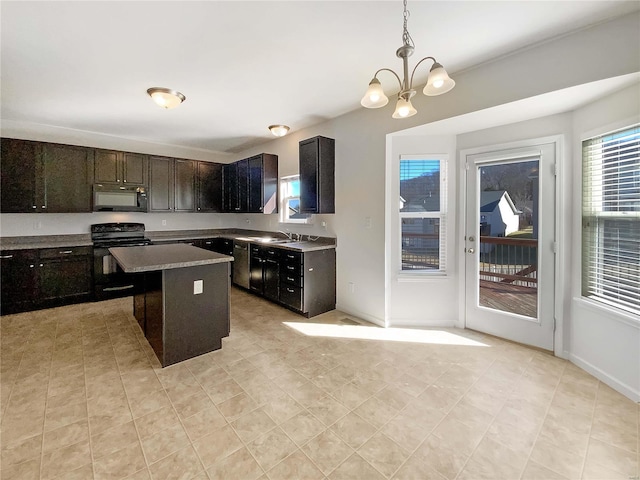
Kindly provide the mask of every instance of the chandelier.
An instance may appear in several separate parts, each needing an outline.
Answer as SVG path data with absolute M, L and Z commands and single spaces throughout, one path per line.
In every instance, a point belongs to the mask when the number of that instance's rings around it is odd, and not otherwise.
M 391 72 L 398 80 L 400 88 L 395 110 L 392 117 L 396 119 L 414 116 L 417 112 L 411 103 L 411 98 L 417 93 L 413 88 L 413 77 L 418 66 L 427 59 L 433 61 L 423 93 L 428 96 L 434 96 L 443 94 L 449 91 L 455 86 L 455 82 L 451 79 L 442 65 L 433 57 L 425 57 L 417 63 L 409 78 L 408 71 L 408 59 L 414 52 L 414 42 L 407 29 L 407 22 L 410 14 L 407 8 L 407 0 L 403 0 L 404 4 L 403 44 L 396 52 L 397 57 L 402 58 L 404 77 L 402 81 L 399 75 L 389 68 L 380 68 L 374 75 L 364 96 L 361 101 L 361 105 L 367 108 L 379 108 L 385 106 L 389 100 L 385 94 L 377 77 L 378 73 L 385 71 Z

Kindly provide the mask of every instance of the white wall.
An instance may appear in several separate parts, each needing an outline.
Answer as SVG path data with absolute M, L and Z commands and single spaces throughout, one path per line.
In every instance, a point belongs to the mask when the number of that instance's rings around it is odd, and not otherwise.
M 573 232 L 570 276 L 571 280 L 571 288 L 567 296 L 571 320 L 570 331 L 570 356 L 571 360 L 617 390 L 623 393 L 636 401 L 640 401 L 640 319 L 636 316 L 625 315 L 612 309 L 598 306 L 581 298 L 581 219 L 579 214 L 581 198 L 581 140 L 640 122 L 640 86 L 636 85 L 579 109 L 574 113 L 573 132 L 574 155 L 568 158 L 572 163 L 571 174 L 573 178 L 573 187 L 572 196 L 575 214 L 571 225 Z

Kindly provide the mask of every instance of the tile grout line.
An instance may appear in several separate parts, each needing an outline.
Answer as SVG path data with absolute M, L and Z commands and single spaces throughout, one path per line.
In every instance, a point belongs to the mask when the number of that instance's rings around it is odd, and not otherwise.
M 10 393 L 8 395 L 5 407 L 3 408 L 2 415 L 0 420 L 4 421 L 6 413 L 11 401 L 13 394 L 15 386 L 18 380 L 18 373 L 20 372 L 20 368 L 23 362 L 26 346 L 29 342 L 32 335 L 33 335 L 34 327 L 31 327 L 29 334 L 23 343 L 24 348 L 22 350 L 18 364 L 17 368 L 17 372 L 14 378 L 11 383 Z M 4 429 L 0 431 L 0 444 L 4 443 L 1 437 L 4 432 Z M 42 444 L 44 441 L 44 423 L 43 426 L 43 430 L 42 437 L 43 435 Z M 0 476 L 2 471 L 1 464 L 2 462 L 0 462 Z M 40 464 L 41 466 L 42 460 L 42 454 L 41 457 Z M 28 317 L 31 317 L 30 311 L 29 313 Z M 41 451 L 43 447 L 41 443 Z M 35 322 L 32 321 L 32 326 Z M 45 417 L 46 415 L 46 409 L 45 411 Z M 39 468 L 39 474 L 40 472 L 40 467 Z
M 542 429 L 547 418 L 549 412 L 553 403 L 553 399 L 555 396 L 559 386 L 562 382 L 563 377 L 567 367 L 566 361 L 563 366 L 562 371 L 559 376 L 559 378 L 554 389 L 553 395 L 551 396 L 551 400 L 546 407 L 545 414 L 536 435 L 524 466 L 520 474 L 521 478 L 526 470 L 528 464 L 531 460 L 531 455 L 540 436 Z M 562 476 L 564 475 L 557 472 L 551 468 L 545 465 L 542 466 Z
M 46 414 L 49 402 L 49 390 L 51 383 L 52 368 L 55 349 L 60 320 L 56 318 L 56 328 L 53 340 L 53 345 L 51 353 L 51 358 L 49 364 L 47 384 L 47 387 L 45 395 L 44 416 L 43 420 L 42 435 L 41 457 L 40 464 L 40 479 L 42 480 L 44 472 L 44 458 L 45 450 L 44 452 L 46 433 Z

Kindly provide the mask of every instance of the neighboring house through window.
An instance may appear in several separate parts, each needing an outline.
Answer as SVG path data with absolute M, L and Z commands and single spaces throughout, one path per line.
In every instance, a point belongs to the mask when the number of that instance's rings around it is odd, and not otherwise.
M 582 244 L 582 295 L 590 299 L 640 315 L 640 124 L 636 126 L 583 141 L 583 185 L 582 214 L 583 229 Z
M 292 176 L 282 177 L 280 181 L 281 195 L 281 200 L 282 204 L 280 221 L 283 223 L 307 223 L 310 216 L 309 214 L 300 214 L 300 186 L 299 175 L 294 175 Z
M 421 272 L 442 273 L 446 272 L 446 207 L 446 163 L 444 158 L 431 156 L 415 156 L 401 155 L 399 166 L 400 197 L 399 212 L 401 243 L 401 271 L 406 272 Z

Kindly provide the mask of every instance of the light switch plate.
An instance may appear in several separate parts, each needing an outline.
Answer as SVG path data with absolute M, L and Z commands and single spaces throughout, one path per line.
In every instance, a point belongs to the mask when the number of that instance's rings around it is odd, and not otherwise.
M 194 283 L 193 291 L 194 295 L 201 294 L 203 293 L 203 280 L 195 280 Z

